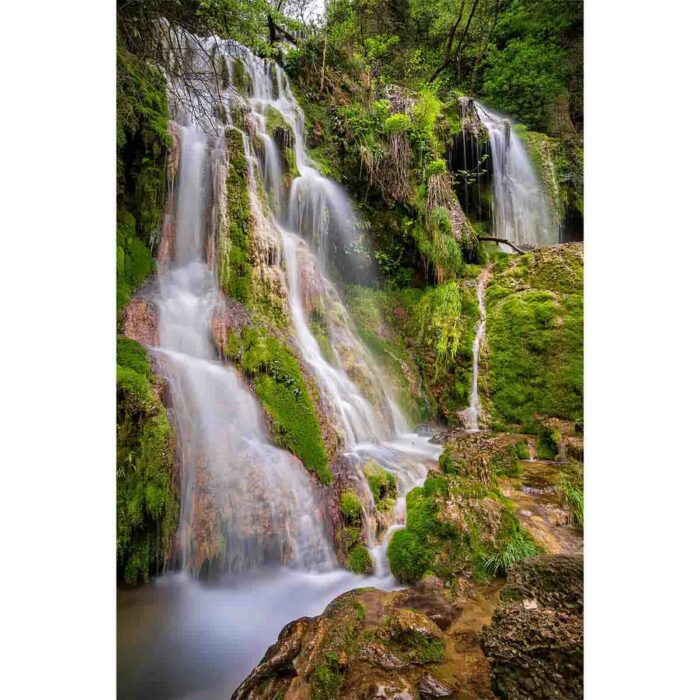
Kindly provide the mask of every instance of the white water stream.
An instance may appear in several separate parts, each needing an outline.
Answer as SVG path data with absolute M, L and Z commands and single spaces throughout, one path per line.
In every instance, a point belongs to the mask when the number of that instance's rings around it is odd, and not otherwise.
M 321 175 L 304 152 L 303 119 L 281 70 L 233 43 L 209 39 L 192 46 L 192 72 L 210 56 L 197 54 L 198 47 L 225 55 L 227 62 L 241 56 L 253 83 L 250 105 L 265 155 L 254 152 L 250 133 L 243 133 L 249 165 L 251 208 L 257 222 L 278 238 L 284 258 L 289 314 L 298 348 L 318 385 L 355 472 L 355 483 L 365 499 L 365 527 L 377 574 L 372 577 L 357 576 L 338 567 L 326 528 L 317 486 L 299 460 L 270 443 L 259 404 L 236 372 L 218 359 L 211 337 L 211 320 L 222 302 L 209 254 L 224 206 L 220 199 L 227 167 L 222 113 L 199 102 L 199 117 L 216 127 L 209 134 L 182 109 L 172 108 L 178 125 L 180 159 L 176 184 L 174 261 L 159 264 L 158 284 L 152 299 L 159 309 L 159 346 L 150 349 L 168 383 L 172 415 L 178 434 L 182 508 L 176 543 L 181 574 L 170 574 L 135 590 L 118 590 L 119 698 L 225 698 L 244 678 L 287 622 L 300 616 L 317 614 L 338 594 L 359 586 L 396 587 L 386 563 L 387 536 L 379 538 L 371 495 L 361 468 L 371 458 L 395 475 L 400 493 L 389 534 L 402 523 L 405 493 L 422 482 L 441 448 L 429 444 L 427 438 L 408 433 L 401 413 L 383 389 L 383 379 L 354 332 L 337 290 L 326 275 L 326 251 L 331 235 L 346 244 L 353 242 L 357 225 L 351 205 L 341 188 Z M 265 107 L 274 105 L 294 129 L 298 175 L 285 198 L 278 145 L 264 133 Z M 332 357 L 325 357 L 311 329 L 305 301 L 311 276 L 327 312 Z M 198 572 L 205 561 L 219 579 L 200 582 L 187 572 Z M 261 202 L 254 181 L 260 175 L 268 202 Z M 186 96 L 192 85 L 173 84 L 173 93 Z M 241 99 L 230 90 L 222 91 L 223 102 Z
M 472 378 L 469 399 L 469 405 L 466 411 L 467 425 L 467 429 L 473 431 L 479 431 L 479 415 L 481 408 L 481 403 L 478 390 L 479 367 L 480 349 L 485 335 L 486 319 L 485 291 L 490 271 L 490 267 L 485 267 L 477 282 L 477 295 L 480 318 L 478 322 L 472 350 Z
M 559 226 L 552 213 L 543 188 L 524 145 L 517 133 L 511 120 L 474 101 L 479 117 L 488 131 L 492 162 L 492 234 L 499 238 L 507 239 L 519 247 L 532 248 L 559 243 Z M 504 252 L 513 252 L 507 247 L 503 247 Z

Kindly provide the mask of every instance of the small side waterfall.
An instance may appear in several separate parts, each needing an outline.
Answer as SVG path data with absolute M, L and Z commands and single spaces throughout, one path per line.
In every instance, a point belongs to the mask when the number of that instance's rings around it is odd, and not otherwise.
M 511 120 L 470 98 L 461 98 L 462 133 L 450 154 L 450 160 L 458 160 L 466 171 L 471 170 L 472 183 L 464 176 L 460 198 L 465 209 L 473 208 L 478 219 L 482 216 L 482 186 L 486 172 L 490 175 L 491 195 L 490 218 L 491 235 L 511 242 L 520 248 L 529 249 L 559 243 L 559 225 L 552 211 L 544 190 L 524 145 Z M 504 245 L 503 252 L 513 252 Z
M 475 431 L 479 431 L 479 415 L 481 408 L 481 404 L 478 389 L 479 366 L 480 350 L 485 333 L 486 319 L 485 291 L 490 271 L 490 266 L 484 269 L 477 282 L 477 296 L 480 315 L 473 344 L 472 355 L 472 378 L 469 399 L 469 405 L 465 412 L 467 430 Z

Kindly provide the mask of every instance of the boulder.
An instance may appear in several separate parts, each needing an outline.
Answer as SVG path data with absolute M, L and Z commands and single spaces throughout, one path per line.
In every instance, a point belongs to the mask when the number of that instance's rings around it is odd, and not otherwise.
M 514 700 L 545 700 L 583 697 L 583 564 L 581 556 L 543 555 L 522 560 L 511 566 L 505 587 L 501 590 L 501 605 L 496 611 L 491 622 L 482 633 L 481 646 L 491 665 L 492 688 L 497 696 Z

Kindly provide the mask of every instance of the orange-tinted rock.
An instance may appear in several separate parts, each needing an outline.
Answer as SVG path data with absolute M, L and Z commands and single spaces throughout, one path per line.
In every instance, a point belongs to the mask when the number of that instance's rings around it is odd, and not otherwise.
M 124 311 L 123 322 L 123 334 L 128 337 L 145 345 L 157 346 L 159 342 L 158 337 L 158 311 L 154 304 L 140 297 L 132 297 Z

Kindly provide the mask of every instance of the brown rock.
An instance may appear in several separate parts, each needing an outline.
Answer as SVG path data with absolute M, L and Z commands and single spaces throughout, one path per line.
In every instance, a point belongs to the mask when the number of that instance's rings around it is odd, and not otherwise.
M 159 344 L 158 328 L 158 311 L 154 304 L 140 297 L 132 297 L 124 310 L 123 323 L 123 334 L 128 337 L 145 345 L 156 346 Z
M 454 695 L 454 689 L 428 674 L 421 679 L 418 684 L 418 690 L 421 698 L 437 698 L 450 697 Z
M 496 611 L 491 622 L 482 632 L 481 645 L 491 665 L 492 690 L 500 697 L 517 700 L 548 700 L 552 698 L 583 698 L 583 561 L 581 556 L 543 555 L 518 561 L 509 569 L 506 586 L 501 591 L 501 605 Z

